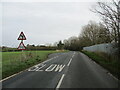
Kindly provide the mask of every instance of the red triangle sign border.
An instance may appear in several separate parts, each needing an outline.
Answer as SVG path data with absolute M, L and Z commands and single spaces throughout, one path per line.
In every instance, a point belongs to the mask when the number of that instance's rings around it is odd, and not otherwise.
M 18 38 L 18 40 L 26 40 L 26 38 L 23 32 L 21 32 Z
M 18 50 L 26 50 L 26 48 L 23 42 L 21 42 L 18 47 Z M 24 48 L 20 48 L 21 44 Z

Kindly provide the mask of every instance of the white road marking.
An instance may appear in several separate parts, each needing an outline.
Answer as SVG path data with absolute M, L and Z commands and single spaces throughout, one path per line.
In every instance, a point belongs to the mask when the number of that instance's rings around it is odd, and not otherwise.
M 19 74 L 23 72 L 28 70 L 30 68 L 28 68 L 24 70 L 12 75 L 5 78 L 1 80 L 0 81 L 1 82 L 5 81 L 6 80 Z M 57 57 L 54 57 L 45 61 L 40 63 L 41 64 L 37 64 L 37 65 L 44 64 L 46 62 L 51 61 L 51 60 L 56 58 L 60 56 L 55 56 Z M 31 67 L 37 66 L 35 65 Z
M 74 56 L 73 54 L 72 59 Z
M 61 65 L 54 64 L 50 65 L 49 67 L 46 67 L 48 68 L 44 70 L 48 72 L 49 72 L 54 70 L 54 68 L 56 73 L 57 71 L 60 72 L 62 71 L 65 66 L 66 65 Z M 40 64 L 38 65 L 37 65 L 33 67 L 28 69 L 28 71 L 45 71 L 41 69 L 47 65 L 45 64 Z
M 43 62 L 39 64 L 35 65 L 28 69 L 28 71 L 38 71 L 36 70 L 40 71 L 44 71 L 42 70 L 38 70 L 39 68 L 39 66 L 43 65 L 45 63 L 54 59 L 58 57 L 57 55 L 56 57 L 54 57 Z M 31 69 L 31 68 L 36 68 L 32 70 Z
M 19 74 L 23 72 L 22 70 L 21 72 L 14 74 L 1 80 L 0 81 L 1 82 L 5 81 L 6 80 Z
M 56 68 L 57 65 L 55 65 L 53 64 L 48 67 L 45 71 L 48 71 L 48 72 L 53 71 Z M 51 67 L 52 67 L 52 68 Z M 50 68 L 51 68 L 51 69 Z
M 45 64 L 43 65 L 41 65 L 43 66 L 39 68 L 35 71 L 44 71 L 39 69 L 41 69 L 45 66 L 47 65 Z
M 38 69 L 39 69 L 38 65 L 37 65 L 33 67 L 28 69 L 28 71 L 34 71 Z M 32 69 L 33 68 L 35 69 Z
M 74 51 L 72 58 L 74 57 L 75 53 Z
M 118 79 L 109 72 L 108 75 L 109 75 L 113 78 L 118 81 L 120 79 Z
M 56 88 L 56 90 L 58 90 L 58 88 L 60 88 L 62 82 L 65 75 L 66 74 L 63 74 Z
M 58 57 L 57 55 L 56 57 L 54 57 L 43 62 L 41 63 L 43 64 L 54 59 Z
M 58 65 L 55 70 L 55 72 L 59 70 L 59 72 L 61 72 L 65 66 L 66 65 Z
M 35 66 L 28 69 L 28 71 L 36 71 L 44 67 L 46 64 L 39 64 Z M 33 68 L 34 68 L 34 69 L 33 70 Z
M 73 57 L 74 57 L 75 53 L 76 52 L 74 52 L 70 60 L 67 65 L 68 66 L 69 66 L 71 62 Z
M 69 66 L 72 60 L 72 57 L 67 65 L 68 66 Z
M 101 68 L 107 70 L 101 66 L 93 60 L 86 55 L 86 56 L 87 58 L 95 64 L 100 66 Z M 107 74 L 113 78 L 118 81 L 120 79 L 118 79 L 109 72 Z M 78 53 L 81 54 L 85 55 L 86 54 L 84 54 L 80 52 Z

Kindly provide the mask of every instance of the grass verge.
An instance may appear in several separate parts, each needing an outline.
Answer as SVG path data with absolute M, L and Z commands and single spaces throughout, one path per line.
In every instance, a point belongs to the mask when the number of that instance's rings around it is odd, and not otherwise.
M 86 54 L 86 55 L 97 63 L 99 64 L 105 68 L 117 78 L 120 79 L 120 74 L 119 70 L 120 66 L 120 63 L 118 59 L 116 60 L 112 59 L 111 61 L 110 58 L 107 58 L 107 55 L 103 54 L 105 55 L 103 55 L 99 53 L 92 52 L 84 51 L 80 51 L 85 54 Z M 105 56 L 106 56 L 106 57 L 105 58 Z
M 45 60 L 46 60 L 49 54 L 63 52 L 67 52 L 65 51 L 25 51 L 23 52 L 2 52 L 2 79 L 4 79 L 4 78 L 16 73 L 26 69 Z

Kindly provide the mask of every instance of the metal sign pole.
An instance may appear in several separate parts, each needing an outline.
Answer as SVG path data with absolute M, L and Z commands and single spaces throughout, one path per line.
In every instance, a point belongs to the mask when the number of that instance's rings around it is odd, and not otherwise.
M 22 50 L 22 56 L 25 60 L 26 58 L 26 56 L 23 49 Z M 21 40 L 21 43 L 23 43 L 23 40 Z
M 23 43 L 23 40 L 21 40 L 21 43 Z M 23 49 L 22 52 L 23 54 Z
M 18 47 L 18 50 L 21 50 L 21 61 L 25 59 L 26 59 L 26 55 L 25 55 L 24 51 L 26 48 L 23 42 L 23 40 L 26 40 L 26 38 L 23 32 L 21 32 L 17 40 L 21 40 L 21 41 Z

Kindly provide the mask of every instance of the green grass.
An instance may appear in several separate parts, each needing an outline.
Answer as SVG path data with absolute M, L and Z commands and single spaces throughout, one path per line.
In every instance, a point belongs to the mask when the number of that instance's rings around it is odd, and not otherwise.
M 36 64 L 41 62 L 47 59 L 47 56 L 52 53 L 62 52 L 60 51 L 26 51 L 22 52 L 2 52 L 2 78 L 4 78 L 11 75 L 21 71 Z
M 120 75 L 120 73 L 118 69 L 120 68 L 120 64 L 118 60 L 108 60 L 110 59 L 106 57 L 108 56 L 105 57 L 105 55 L 102 55 L 98 53 L 85 51 L 81 51 L 93 60 L 98 63 L 112 73 L 115 77 L 119 79 Z

